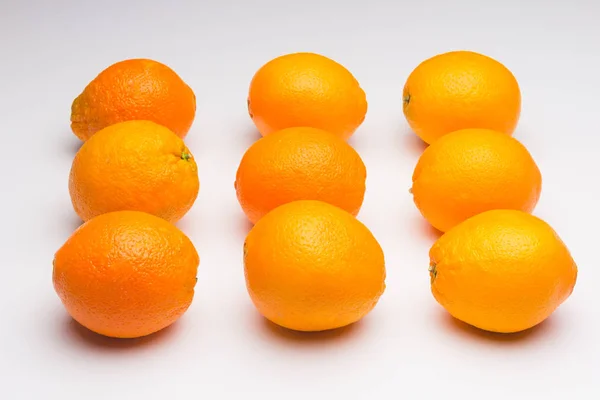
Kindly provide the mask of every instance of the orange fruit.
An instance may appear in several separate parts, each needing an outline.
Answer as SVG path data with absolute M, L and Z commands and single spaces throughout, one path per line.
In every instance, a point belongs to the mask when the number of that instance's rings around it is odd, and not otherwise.
M 424 141 L 431 144 L 442 136 L 453 131 L 470 128 L 484 128 L 512 134 L 519 120 L 521 105 L 521 96 L 519 86 L 513 74 L 501 63 L 484 55 L 467 51 L 455 51 L 434 56 L 423 62 L 414 69 L 406 81 L 403 92 L 403 110 L 408 123 L 417 135 Z
M 85 141 L 98 131 L 112 124 L 130 120 L 150 120 L 165 126 L 182 138 L 186 136 L 194 120 L 196 108 L 196 99 L 193 91 L 171 68 L 156 61 L 145 59 L 130 59 L 113 64 L 104 70 L 86 86 L 82 93 L 73 101 L 71 111 L 71 129 L 77 137 Z
M 289 128 L 274 133 L 255 142 L 247 151 L 243 157 L 237 172 L 235 186 L 238 199 L 245 213 L 254 224 L 267 213 L 278 206 L 296 200 L 321 200 L 342 208 L 354 215 L 358 215 L 365 193 L 366 169 L 358 153 L 346 142 L 334 134 L 315 128 Z
M 419 159 L 413 174 L 413 184 L 411 190 L 415 204 L 430 224 L 443 233 L 468 218 L 482 212 L 494 209 L 513 209 L 529 212 L 533 211 L 540 197 L 542 182 L 541 174 L 534 160 L 526 148 L 514 138 L 499 132 L 480 129 L 468 129 L 451 133 L 441 138 L 426 149 Z
M 339 328 L 358 321 L 373 309 L 385 288 L 385 268 L 383 251 L 371 232 L 348 212 L 327 203 L 311 200 L 303 200 L 285 204 L 273 210 L 258 222 L 249 233 L 244 244 L 244 257 L 245 275 L 248 292 L 255 306 L 262 315 L 274 323 L 289 329 L 301 331 L 319 331 Z
M 192 206 L 198 194 L 199 186 L 197 167 L 192 155 L 181 139 L 168 129 L 150 121 L 127 121 L 110 126 L 100 131 L 84 143 L 76 155 L 71 168 L 69 186 L 72 203 L 77 214 L 85 221 L 103 213 L 122 210 L 134 210 L 148 212 L 172 222 L 178 221 Z
M 324 56 L 312 53 L 294 53 L 281 56 L 270 61 L 259 69 L 251 81 L 248 98 L 248 111 L 260 133 L 264 136 L 285 128 L 303 126 L 318 128 L 331 132 L 345 139 L 349 138 L 362 123 L 367 113 L 367 103 L 365 94 L 354 76 L 342 65 Z
M 544 221 L 527 213 L 515 210 L 491 210 L 473 217 L 458 225 L 441 237 L 430 250 L 430 263 L 431 290 L 436 300 L 454 317 L 473 326 L 489 331 L 504 333 L 523 331 L 540 323 L 550 316 L 572 293 L 577 279 L 577 267 L 567 248 L 553 229 Z
M 97 333 L 107 336 L 121 338 L 132 338 L 144 336 L 159 331 L 176 321 L 189 307 L 193 299 L 199 257 L 191 241 L 175 226 L 155 216 L 141 212 L 131 211 L 120 211 L 101 215 L 80 226 L 56 253 L 53 264 L 53 285 L 67 311 L 80 324 Z

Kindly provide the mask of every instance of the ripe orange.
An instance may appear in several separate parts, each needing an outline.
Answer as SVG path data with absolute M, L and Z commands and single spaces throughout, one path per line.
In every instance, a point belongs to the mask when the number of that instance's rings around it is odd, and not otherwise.
M 53 278 L 54 287 L 68 313 L 78 322 L 92 331 L 106 336 L 122 338 L 132 338 L 144 336 L 160 330 L 175 322 L 189 307 L 193 298 L 199 257 L 191 241 L 177 228 L 162 219 L 145 213 L 132 211 L 120 211 L 101 215 L 80 226 L 57 252 L 54 259 Z
M 518 122 L 521 106 L 521 98 L 519 86 L 513 74 L 503 65 L 497 61 L 484 55 L 467 51 L 456 51 L 438 55 L 423 62 L 412 72 L 406 82 L 403 93 L 404 104 L 403 108 L 404 114 L 410 126 L 421 139 L 430 144 L 449 132 L 470 128 L 484 128 L 512 134 Z
M 98 132 L 83 145 L 74 159 L 70 175 L 69 188 L 74 209 L 84 221 L 107 212 L 123 210 L 136 210 L 151 213 L 172 222 L 179 220 L 191 207 L 195 201 L 199 190 L 199 183 L 196 163 L 183 141 L 168 129 L 150 121 L 127 121 L 110 126 Z
M 431 225 L 443 232 L 470 217 L 485 211 L 495 209 L 513 209 L 529 212 L 533 211 L 541 192 L 542 180 L 540 172 L 534 160 L 526 148 L 514 138 L 499 132 L 480 129 L 468 129 L 454 132 L 444 136 L 427 148 L 421 156 L 414 170 L 412 192 L 415 204 Z
M 358 215 L 365 193 L 366 169 L 358 153 L 346 142 L 334 134 L 315 128 L 288 128 L 272 134 L 255 142 L 244 155 L 237 172 L 235 186 L 238 199 L 244 211 L 251 222 L 255 223 L 267 213 L 278 206 L 296 200 L 321 200 L 342 208 L 354 215 Z
M 468 219 L 445 234 L 434 244 L 430 251 L 431 290 L 436 300 L 455 318 L 484 330 L 505 333 L 522 331 L 539 324 L 551 315 L 572 293 L 577 279 L 577 267 L 564 243 L 547 223 L 527 213 L 514 210 L 492 210 Z
M 260 133 L 264 136 L 285 128 L 303 126 L 318 128 L 331 132 L 345 139 L 349 138 L 363 121 L 367 111 L 367 103 L 365 94 L 354 76 L 342 65 L 324 56 L 311 53 L 294 53 L 275 58 L 260 68 L 251 81 L 248 98 L 248 107 L 249 113 Z
M 244 244 L 244 260 L 247 288 L 254 305 L 263 316 L 280 326 L 299 331 L 320 331 L 342 327 L 358 321 L 373 309 L 385 288 L 385 277 L 384 254 L 376 239 L 364 225 L 344 210 L 320 201 L 306 200 L 288 203 L 277 208 L 260 220 L 249 233 Z
M 167 127 L 181 138 L 185 137 L 194 120 L 196 108 L 195 96 L 191 88 L 169 67 L 156 61 L 145 59 L 130 59 L 113 64 L 100 73 L 73 102 L 71 112 L 71 127 L 76 136 L 83 140 L 87 140 L 98 131 L 108 126 L 119 122 L 131 120 L 150 120 Z

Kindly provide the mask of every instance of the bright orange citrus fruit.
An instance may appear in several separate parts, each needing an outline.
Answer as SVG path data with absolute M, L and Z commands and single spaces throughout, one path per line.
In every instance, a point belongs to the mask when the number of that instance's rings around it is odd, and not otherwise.
M 134 210 L 148 212 L 174 223 L 182 218 L 193 205 L 199 192 L 199 183 L 197 166 L 191 153 L 182 140 L 167 128 L 150 121 L 127 121 L 112 125 L 98 132 L 81 147 L 73 162 L 70 174 L 69 188 L 74 209 L 84 221 L 107 212 L 123 210 Z
M 82 325 L 95 332 L 107 336 L 121 338 L 132 338 L 144 336 L 158 331 L 172 324 L 187 310 L 193 299 L 199 257 L 191 241 L 176 227 L 162 219 L 142 212 L 130 211 L 120 211 L 101 215 L 80 226 L 57 252 L 54 259 L 53 278 L 54 287 L 69 314 Z
M 535 208 L 541 193 L 542 181 L 541 173 L 527 149 L 515 139 L 501 132 L 479 129 L 469 129 L 454 132 L 444 136 L 427 148 L 420 157 L 413 174 L 413 183 L 411 191 L 416 205 L 427 221 L 437 229 L 444 232 L 468 218 L 482 212 L 495 209 L 513 209 L 530 212 Z
M 404 104 L 403 111 L 410 126 L 421 139 L 430 144 L 446 134 L 460 129 L 475 128 L 491 129 L 509 134 L 513 133 L 519 119 L 521 106 L 520 88 L 513 74 L 501 63 L 484 55 L 467 51 L 455 51 L 438 55 L 423 62 L 411 73 L 406 82 L 403 93 Z
M 342 65 L 324 56 L 312 53 L 292 53 L 275 58 L 260 68 L 251 81 L 248 98 L 248 107 L 249 113 L 258 129 L 263 136 L 285 128 L 302 126 L 318 128 L 331 132 L 345 139 L 349 138 L 362 123 L 367 111 L 367 103 L 365 93 L 353 75 Z
M 469 324 L 488 331 L 507 333 L 522 331 L 535 326 L 550 316 L 572 294 L 577 278 L 577 267 L 567 248 L 554 230 L 545 222 L 525 212 L 514 210 L 491 210 L 473 217 L 458 225 L 441 237 L 430 250 L 430 260 L 431 290 L 437 301 L 454 317 Z
M 315 128 L 289 128 L 274 133 L 255 142 L 244 155 L 237 172 L 235 186 L 238 199 L 245 213 L 254 224 L 267 213 L 278 206 L 296 200 L 321 200 L 342 208 L 354 215 L 358 215 L 365 193 L 366 168 L 358 153 L 346 142 L 334 134 Z
M 244 259 L 246 283 L 252 301 L 262 315 L 280 326 L 299 331 L 320 331 L 342 327 L 358 321 L 373 309 L 385 288 L 385 267 L 383 251 L 371 232 L 348 212 L 327 203 L 311 200 L 303 200 L 285 204 L 271 211 L 256 224 L 247 236 L 244 246 Z
M 73 102 L 71 112 L 71 127 L 76 136 L 83 140 L 87 140 L 98 131 L 110 125 L 120 122 L 132 120 L 150 120 L 168 128 L 181 138 L 186 136 L 194 120 L 196 109 L 196 101 L 194 92 L 171 68 L 154 60 L 144 59 L 130 59 L 113 64 L 104 70 L 88 84 L 81 94 Z

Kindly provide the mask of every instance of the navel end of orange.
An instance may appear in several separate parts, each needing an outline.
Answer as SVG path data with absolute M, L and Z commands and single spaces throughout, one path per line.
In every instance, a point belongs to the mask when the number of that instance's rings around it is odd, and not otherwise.
M 254 117 L 252 112 L 250 98 L 248 96 L 247 101 L 247 110 L 250 117 L 252 120 Z
M 89 137 L 84 133 L 85 131 L 84 124 L 80 122 L 72 122 L 70 125 L 72 131 L 75 136 L 82 141 L 86 141 Z
M 75 98 L 72 104 L 71 108 L 71 112 L 70 119 L 71 123 L 70 126 L 73 133 L 82 141 L 86 141 L 89 136 L 89 125 L 83 116 L 82 105 L 82 94 Z

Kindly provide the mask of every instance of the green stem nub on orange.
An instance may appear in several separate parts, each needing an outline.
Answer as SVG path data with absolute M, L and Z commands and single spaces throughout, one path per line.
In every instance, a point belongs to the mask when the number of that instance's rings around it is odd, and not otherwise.
M 437 273 L 436 264 L 433 262 L 431 262 L 429 266 L 428 270 L 430 274 L 432 282 L 437 277 Z

